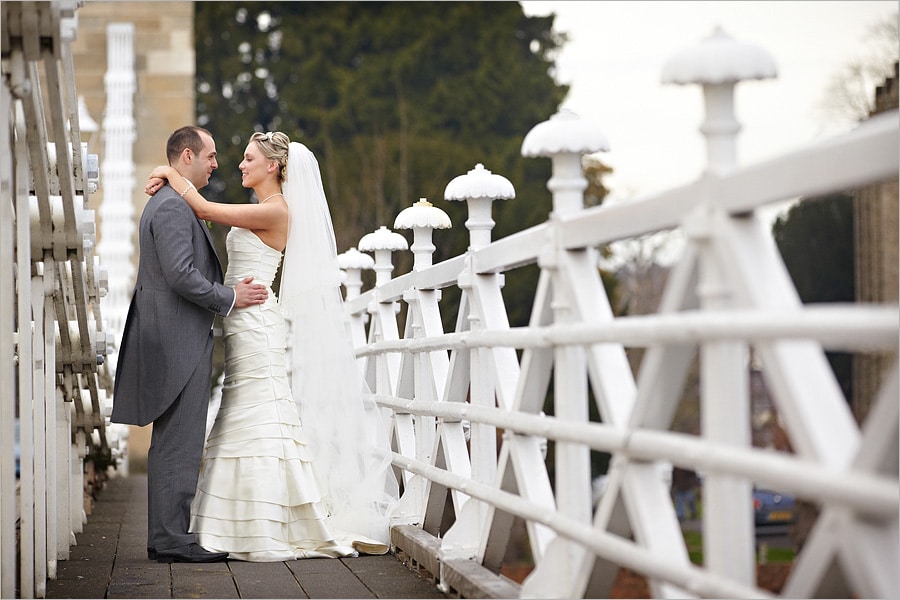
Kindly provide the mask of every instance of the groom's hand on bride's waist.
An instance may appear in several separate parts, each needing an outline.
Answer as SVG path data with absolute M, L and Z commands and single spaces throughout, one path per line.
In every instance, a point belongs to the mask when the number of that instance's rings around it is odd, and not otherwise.
M 235 299 L 234 308 L 243 308 L 255 305 L 261 304 L 267 300 L 268 296 L 268 291 L 265 285 L 253 283 L 253 277 L 247 277 L 235 285 Z

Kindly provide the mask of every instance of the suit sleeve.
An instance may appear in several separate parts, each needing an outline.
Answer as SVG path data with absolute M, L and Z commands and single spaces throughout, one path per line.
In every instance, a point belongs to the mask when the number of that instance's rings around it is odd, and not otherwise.
M 227 315 L 234 303 L 235 293 L 233 289 L 211 279 L 198 268 L 198 260 L 195 255 L 195 249 L 198 245 L 196 236 L 206 234 L 200 229 L 196 217 L 187 204 L 181 198 L 171 197 L 163 201 L 155 212 L 150 227 L 163 275 L 171 289 L 186 299 L 206 309 L 223 316 Z M 202 244 L 209 245 L 204 238 Z M 213 254 L 212 260 L 217 261 Z

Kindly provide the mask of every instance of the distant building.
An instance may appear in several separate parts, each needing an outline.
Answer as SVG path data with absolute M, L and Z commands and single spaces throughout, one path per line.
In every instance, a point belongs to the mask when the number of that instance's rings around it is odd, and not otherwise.
M 856 258 L 856 301 L 867 303 L 898 303 L 898 266 L 900 262 L 898 255 L 900 221 L 898 217 L 898 206 L 900 202 L 898 191 L 898 181 L 894 179 L 880 184 L 869 186 L 858 191 L 855 196 Z M 854 359 L 852 408 L 857 421 L 862 423 L 875 399 L 883 381 L 885 375 L 897 359 L 897 351 L 887 353 L 857 354 Z M 895 63 L 894 76 L 886 80 L 875 92 L 875 109 L 872 115 L 898 109 L 898 64 Z

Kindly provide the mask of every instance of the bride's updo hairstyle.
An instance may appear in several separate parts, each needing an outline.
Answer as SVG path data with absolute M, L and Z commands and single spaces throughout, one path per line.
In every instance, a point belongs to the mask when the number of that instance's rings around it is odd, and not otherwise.
M 277 131 L 275 132 L 256 132 L 251 135 L 250 142 L 256 142 L 261 152 L 266 159 L 275 162 L 279 165 L 278 180 L 282 183 L 286 180 L 288 160 L 288 152 L 290 141 L 289 137 L 281 132 Z

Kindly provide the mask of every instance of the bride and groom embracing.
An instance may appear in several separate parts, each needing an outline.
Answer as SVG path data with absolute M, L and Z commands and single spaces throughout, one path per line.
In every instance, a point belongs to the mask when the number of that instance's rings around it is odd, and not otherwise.
M 364 401 L 363 384 L 347 334 L 333 228 L 316 157 L 282 132 L 253 133 L 239 166 L 243 186 L 254 190 L 259 203 L 238 205 L 209 202 L 200 193 L 216 166 L 215 141 L 207 130 L 189 125 L 173 132 L 167 143 L 167 165 L 154 169 L 144 190 L 151 196 L 140 218 L 140 258 L 137 278 L 119 350 L 111 421 L 153 427 L 148 459 L 148 557 L 162 562 L 211 562 L 229 559 L 261 562 L 388 552 L 390 513 L 398 500 L 385 422 L 379 408 Z M 221 405 L 205 440 L 213 339 L 211 328 L 215 314 L 223 316 L 225 363 Z M 232 226 L 227 238 L 228 266 L 224 278 L 204 219 Z M 271 285 L 281 265 L 281 282 L 277 298 Z

